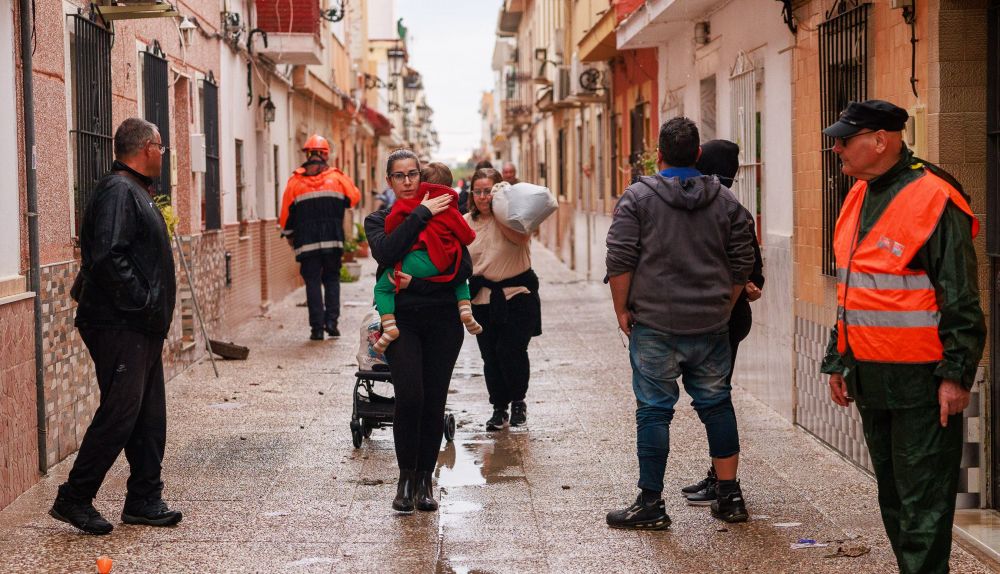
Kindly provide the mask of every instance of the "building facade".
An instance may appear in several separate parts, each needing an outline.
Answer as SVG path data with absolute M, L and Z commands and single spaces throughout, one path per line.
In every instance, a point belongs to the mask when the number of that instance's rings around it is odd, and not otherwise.
M 18 118 L 15 129 L 0 134 L 0 165 L 10 177 L 0 191 L 0 461 L 0 508 L 4 507 L 48 469 L 77 449 L 99 399 L 91 360 L 74 327 L 75 305 L 68 292 L 80 268 L 79 223 L 96 181 L 111 166 L 113 130 L 127 117 L 140 116 L 158 125 L 166 152 L 158 192 L 178 217 L 175 263 L 178 280 L 177 308 L 163 356 L 168 379 L 205 357 L 205 344 L 195 318 L 195 296 L 210 336 L 221 337 L 294 291 L 301 283 L 293 253 L 279 234 L 277 219 L 285 181 L 303 160 L 300 147 L 313 132 L 327 137 L 332 147 L 331 163 L 353 177 L 365 199 L 356 216 L 360 220 L 384 180 L 374 167 L 385 148 L 380 138 L 395 128 L 385 116 L 365 112 L 375 103 L 364 84 L 370 55 L 351 51 L 366 48 L 370 3 L 304 0 L 279 5 L 259 0 L 191 0 L 180 5 L 88 3 L 53 0 L 35 2 L 33 12 L 20 13 L 18 0 L 1 0 L 0 5 L 0 94 L 5 117 Z M 36 35 L 29 44 L 20 43 L 21 25 Z M 413 134 L 432 132 L 429 112 L 424 114 L 421 129 Z M 30 61 L 29 96 L 21 73 Z M 182 254 L 191 271 L 190 281 L 180 258 Z M 26 118 L 35 124 L 29 134 Z
M 871 469 L 856 409 L 841 409 L 831 403 L 826 378 L 818 373 L 836 311 L 832 250 L 833 225 L 850 184 L 821 132 L 851 100 L 886 99 L 906 108 L 911 116 L 904 138 L 917 155 L 944 168 L 961 180 L 984 229 L 977 241 L 982 302 L 989 317 L 991 336 L 965 422 L 966 439 L 959 506 L 970 512 L 1000 505 L 1000 416 L 1000 393 L 993 391 L 996 369 L 991 353 L 998 320 L 994 308 L 1000 238 L 992 219 L 998 216 L 1000 112 L 1000 2 L 993 0 L 837 1 L 803 0 L 568 0 L 564 2 L 506 0 L 500 9 L 493 63 L 496 78 L 493 119 L 484 123 L 484 147 L 491 142 L 494 158 L 517 162 L 522 179 L 549 186 L 559 199 L 560 213 L 545 223 L 539 238 L 583 278 L 603 277 L 604 238 L 616 198 L 637 175 L 651 171 L 660 122 L 684 115 L 698 122 L 703 140 L 728 139 L 741 145 L 740 167 L 733 191 L 756 219 L 766 278 L 763 299 L 754 304 L 754 327 L 738 364 L 736 381 L 790 421 L 802 427 L 864 469 Z

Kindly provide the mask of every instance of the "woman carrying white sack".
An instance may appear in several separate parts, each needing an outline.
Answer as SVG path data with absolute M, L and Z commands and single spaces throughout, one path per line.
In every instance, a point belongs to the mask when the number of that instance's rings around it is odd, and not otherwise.
M 523 210 L 528 216 L 518 221 L 494 212 L 494 193 L 501 194 L 505 208 L 515 212 L 524 202 L 517 201 L 517 194 L 510 194 L 510 184 L 503 183 L 500 173 L 493 169 L 480 169 L 473 174 L 471 189 L 472 201 L 465 217 L 476 234 L 476 239 L 468 248 L 473 260 L 473 275 L 469 281 L 472 298 L 473 315 L 483 328 L 477 339 L 484 364 L 484 373 L 493 414 L 486 424 L 487 431 L 501 430 L 508 419 L 511 426 L 524 425 L 527 420 L 526 396 L 530 375 L 528 347 L 531 337 L 541 335 L 541 315 L 538 278 L 531 268 L 530 235 L 536 226 L 554 210 L 554 206 Z M 515 231 L 513 225 L 522 229 Z

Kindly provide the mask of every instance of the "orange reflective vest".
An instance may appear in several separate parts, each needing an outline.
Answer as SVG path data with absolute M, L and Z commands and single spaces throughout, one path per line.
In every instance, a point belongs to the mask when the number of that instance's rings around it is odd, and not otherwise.
M 862 204 L 867 190 L 867 182 L 859 181 L 852 187 L 844 203 L 835 228 L 834 249 L 837 264 L 838 296 L 838 351 L 844 356 L 849 348 L 859 361 L 887 363 L 933 363 L 943 359 L 943 350 L 938 331 L 940 316 L 934 286 L 925 271 L 907 268 L 910 262 L 934 231 L 948 203 L 953 203 L 972 218 L 972 236 L 977 236 L 979 224 L 963 196 L 944 180 L 925 169 L 923 175 L 902 189 L 890 202 L 876 223 L 864 237 L 859 237 Z
M 297 259 L 313 254 L 330 252 L 343 249 L 344 241 L 343 219 L 345 210 L 357 205 L 360 200 L 360 193 L 351 180 L 340 169 L 330 168 L 314 176 L 305 175 L 305 170 L 299 167 L 289 180 L 284 193 L 279 221 L 284 236 L 292 238 L 293 246 Z

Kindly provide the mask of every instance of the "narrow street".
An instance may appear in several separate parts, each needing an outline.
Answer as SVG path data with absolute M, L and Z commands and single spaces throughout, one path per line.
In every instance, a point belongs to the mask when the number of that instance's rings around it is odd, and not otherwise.
M 535 266 L 543 282 L 544 335 L 531 343 L 533 376 L 527 428 L 488 435 L 482 426 L 490 412 L 475 341 L 468 337 L 454 375 L 449 406 L 458 419 L 457 440 L 443 449 L 437 475 L 442 511 L 401 517 L 389 510 L 396 479 L 391 429 L 378 429 L 359 451 L 352 448 L 349 427 L 358 324 L 371 293 L 373 262 L 365 259 L 366 279 L 343 287 L 342 339 L 309 343 L 301 289 L 243 328 L 236 341 L 252 348 L 248 362 L 221 362 L 218 380 L 205 360 L 168 383 L 169 432 L 164 474 L 167 501 L 184 511 L 184 522 L 172 529 L 125 526 L 118 521 L 128 469 L 122 456 L 95 504 L 117 527 L 110 537 L 86 537 L 45 514 L 75 457 L 62 461 L 50 474 L 0 513 L 0 569 L 4 572 L 93 572 L 96 557 L 106 554 L 115 560 L 114 572 L 458 572 L 891 572 L 896 567 L 879 519 L 874 480 L 743 392 L 735 393 L 743 443 L 742 479 L 753 521 L 742 525 L 726 525 L 711 518 L 707 509 L 684 506 L 677 489 L 703 475 L 707 463 L 704 430 L 685 399 L 674 421 L 666 500 L 674 525 L 666 532 L 642 533 L 611 530 L 603 523 L 606 511 L 631 502 L 636 492 L 634 409 L 627 354 L 615 328 L 606 286 L 569 280 L 570 272 L 536 243 Z M 956 544 L 952 564 L 954 573 L 990 571 Z M 827 547 L 790 550 L 801 537 L 829 543 Z M 845 551 L 871 549 L 858 557 L 831 557 L 842 543 Z

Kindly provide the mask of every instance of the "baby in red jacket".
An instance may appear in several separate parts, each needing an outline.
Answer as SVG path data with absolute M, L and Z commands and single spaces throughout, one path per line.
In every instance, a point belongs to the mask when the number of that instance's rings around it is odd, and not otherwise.
M 421 172 L 421 183 L 416 199 L 397 199 L 393 206 L 385 224 L 387 234 L 391 234 L 422 201 L 423 196 L 437 197 L 448 193 L 453 199 L 448 209 L 432 217 L 411 250 L 393 270 L 388 270 L 378 279 L 374 291 L 375 304 L 381 320 L 382 335 L 373 347 L 376 352 L 383 353 L 389 344 L 399 336 L 395 318 L 395 295 L 398 290 L 396 274 L 401 271 L 414 277 L 436 282 L 450 282 L 455 276 L 461 261 L 463 247 L 471 244 L 476 235 L 458 210 L 457 195 L 452 188 L 452 175 L 450 169 L 443 164 L 435 162 L 427 165 Z M 472 315 L 469 286 L 467 280 L 455 288 L 460 316 L 469 333 L 476 335 L 482 332 L 482 328 Z

